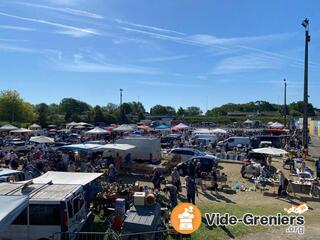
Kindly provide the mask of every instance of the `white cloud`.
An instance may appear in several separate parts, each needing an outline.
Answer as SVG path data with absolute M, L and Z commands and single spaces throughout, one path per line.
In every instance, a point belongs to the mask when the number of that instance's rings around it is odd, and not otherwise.
M 139 81 L 136 83 L 143 85 L 151 86 L 164 87 L 197 87 L 198 85 L 191 84 L 179 83 L 170 82 L 160 81 Z
M 90 29 L 83 29 L 83 31 L 74 30 L 70 29 L 71 30 L 66 30 L 56 31 L 53 33 L 64 34 L 62 35 L 67 35 L 77 38 L 87 37 L 93 35 L 98 35 L 98 32 L 94 31 L 96 30 Z
M 158 74 L 157 70 L 149 68 L 139 67 L 141 66 L 123 65 L 115 64 L 102 61 L 103 57 L 101 54 L 97 54 L 99 61 L 96 61 L 96 57 L 91 55 L 88 57 L 83 54 L 85 53 L 78 53 L 74 54 L 72 60 L 64 61 L 60 62 L 56 65 L 56 69 L 60 71 L 72 72 L 85 73 L 114 73 L 129 74 L 127 73 L 134 74 Z
M 185 35 L 184 33 L 168 29 L 162 28 L 146 25 L 139 24 L 125 21 L 118 19 L 115 20 L 115 21 L 120 24 L 121 24 L 129 26 L 141 28 L 150 30 L 155 31 L 161 32 L 172 33 L 180 35 Z
M 189 57 L 191 55 L 177 55 L 173 56 L 160 57 L 146 58 L 139 61 L 143 62 L 157 62 L 170 61 L 182 59 Z
M 77 36 L 78 38 L 81 34 L 80 33 L 84 33 L 83 34 L 82 36 L 95 35 L 102 35 L 93 29 L 83 28 L 76 27 L 68 25 L 57 23 L 40 19 L 30 18 L 17 16 L 15 15 L 9 14 L 2 12 L 0 12 L 0 15 L 8 17 L 25 21 L 33 22 L 41 24 L 43 24 L 60 28 L 68 30 L 70 36 L 75 36 L 74 32 L 79 32 L 79 33 Z M 70 33 L 73 32 L 73 34 Z
M 47 9 L 49 10 L 56 11 L 73 15 L 85 17 L 96 19 L 103 19 L 105 18 L 101 15 L 94 13 L 82 10 L 70 8 L 55 7 L 43 5 L 30 3 L 19 2 L 17 3 L 26 6 L 37 8 Z
M 18 26 L 4 25 L 0 25 L 0 28 L 5 30 L 9 30 L 22 31 L 35 31 L 35 29 L 33 28 Z
M 241 37 L 221 38 L 216 37 L 216 36 L 204 34 L 198 34 L 189 36 L 188 38 L 201 44 L 210 46 L 211 45 L 237 45 L 255 43 L 259 43 L 268 41 L 281 40 L 289 38 L 295 36 L 296 33 L 285 33 L 281 34 L 272 34 L 259 36 Z
M 87 62 L 83 61 L 84 62 L 59 64 L 57 67 L 58 70 L 63 71 L 69 72 L 88 73 L 120 73 L 124 74 L 128 73 L 133 74 L 153 74 L 157 73 L 153 70 L 135 66 L 125 66 L 113 64 L 105 63 L 104 64 Z
M 210 74 L 231 74 L 236 73 L 256 70 L 271 69 L 277 69 L 281 68 L 284 64 L 284 62 L 280 59 L 275 58 L 266 56 L 261 54 L 244 54 L 246 55 L 241 55 L 230 57 L 225 58 L 216 64 L 213 70 Z
M 76 4 L 80 2 L 80 0 L 46 0 L 46 2 L 57 5 L 70 6 L 76 5 Z

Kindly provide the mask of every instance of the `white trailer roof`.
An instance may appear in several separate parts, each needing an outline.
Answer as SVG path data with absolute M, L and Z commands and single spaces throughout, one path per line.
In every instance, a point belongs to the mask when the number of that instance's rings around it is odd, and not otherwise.
M 46 183 L 50 181 L 54 184 L 72 184 L 81 185 L 83 186 L 89 183 L 104 174 L 102 173 L 93 173 L 73 172 L 64 172 L 48 171 L 48 172 L 32 180 L 35 183 Z

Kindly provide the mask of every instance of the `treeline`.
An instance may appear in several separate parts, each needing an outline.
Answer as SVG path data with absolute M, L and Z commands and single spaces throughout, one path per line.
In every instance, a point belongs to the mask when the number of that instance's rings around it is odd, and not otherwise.
M 109 124 L 116 123 L 127 123 L 139 121 L 148 117 L 149 113 L 148 114 L 141 102 L 128 102 L 124 103 L 120 106 L 112 103 L 109 103 L 104 106 L 92 106 L 82 101 L 71 98 L 63 98 L 59 104 L 50 104 L 42 103 L 33 105 L 23 100 L 17 91 L 6 90 L 0 92 L 0 122 L 7 122 L 14 123 L 18 125 L 22 123 L 37 123 L 44 127 L 52 124 L 57 125 L 62 125 L 68 122 L 74 121 L 79 122 L 86 122 L 94 124 L 101 123 Z M 242 104 L 236 104 L 230 103 L 211 109 L 204 114 L 198 106 L 192 106 L 185 108 L 179 107 L 177 110 L 171 106 L 156 105 L 150 109 L 150 115 L 167 115 L 176 116 L 176 118 L 192 122 L 197 121 L 210 121 L 216 119 L 225 122 L 231 121 L 227 113 L 234 112 L 250 112 L 254 113 L 271 112 L 278 112 L 274 118 L 278 118 L 284 113 L 284 109 L 283 105 L 272 104 L 265 101 L 258 101 Z M 303 102 L 293 102 L 288 105 L 286 110 L 288 115 L 296 117 L 303 115 Z M 309 105 L 308 111 L 310 116 L 315 116 L 315 110 L 311 103 Z

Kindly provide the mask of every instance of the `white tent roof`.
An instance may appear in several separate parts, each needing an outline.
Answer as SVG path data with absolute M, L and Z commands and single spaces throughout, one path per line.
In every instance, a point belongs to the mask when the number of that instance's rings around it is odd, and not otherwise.
M 274 128 L 284 128 L 284 125 L 280 123 L 276 122 L 274 123 L 269 127 Z
M 288 154 L 288 152 L 282 149 L 270 147 L 266 147 L 268 148 L 261 148 L 253 149 L 252 151 L 256 153 L 266 154 L 269 155 L 273 155 L 278 156 Z
M 247 124 L 252 124 L 254 122 L 252 120 L 248 119 L 242 123 Z
M 99 127 L 95 127 L 94 129 L 90 130 L 85 133 L 86 134 L 99 135 L 97 134 L 101 135 L 104 134 L 108 134 L 110 133 L 106 130 Z
M 128 144 L 105 144 L 98 148 L 102 150 L 108 150 L 112 149 L 117 150 L 126 151 L 131 149 L 136 148 L 136 146 Z
M 226 130 L 218 128 L 215 129 L 211 131 L 214 133 L 221 134 L 225 134 L 228 132 Z
M 71 122 L 66 124 L 67 127 L 77 126 L 79 124 L 73 121 Z
M 0 132 L 3 131 L 10 131 L 18 129 L 18 128 L 10 124 L 5 124 L 7 125 L 2 125 L 4 126 L 0 127 Z
M 102 173 L 93 173 L 73 172 L 64 172 L 48 171 L 48 172 L 44 174 L 39 177 L 32 179 L 33 183 L 46 183 L 50 181 L 54 184 L 68 184 L 85 185 L 93 181 L 97 178 L 104 174 Z
M 23 128 L 19 128 L 21 129 L 18 129 L 10 131 L 10 133 L 25 133 L 34 132 L 32 130 Z
M 31 125 L 27 128 L 32 129 L 36 129 L 41 128 L 41 126 L 37 124 L 35 124 L 35 123 Z
M 36 137 L 31 137 L 30 140 L 31 142 L 42 143 L 54 143 L 54 139 L 49 137 L 43 136 L 34 136 Z
M 123 131 L 121 132 L 131 131 L 135 129 L 132 125 L 123 124 L 119 126 L 119 127 L 111 129 L 113 130 L 111 131 L 121 131 L 119 132 Z
M 28 197 L 26 196 L 1 195 L 0 198 L 0 206 L 6 206 L 0 208 L 0 232 L 13 222 L 20 213 L 27 207 L 28 203 Z
M 172 129 L 175 130 L 183 130 L 188 129 L 191 127 L 187 125 L 182 123 L 179 123 L 179 124 L 173 127 Z

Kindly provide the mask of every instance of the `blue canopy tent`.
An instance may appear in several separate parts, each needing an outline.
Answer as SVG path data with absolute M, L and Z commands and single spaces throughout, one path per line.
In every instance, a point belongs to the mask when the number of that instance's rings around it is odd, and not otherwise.
M 162 124 L 160 125 L 156 127 L 155 126 L 155 130 L 170 130 L 170 127 L 169 126 L 165 124 Z
M 27 196 L 1 195 L 0 198 L 0 206 L 6 206 L 0 208 L 0 232 L 2 231 L 15 220 L 18 215 L 27 207 L 29 202 Z
M 68 150 L 75 151 L 92 152 L 97 151 L 101 145 L 99 144 L 74 144 L 70 145 L 66 145 L 59 148 L 61 150 Z

